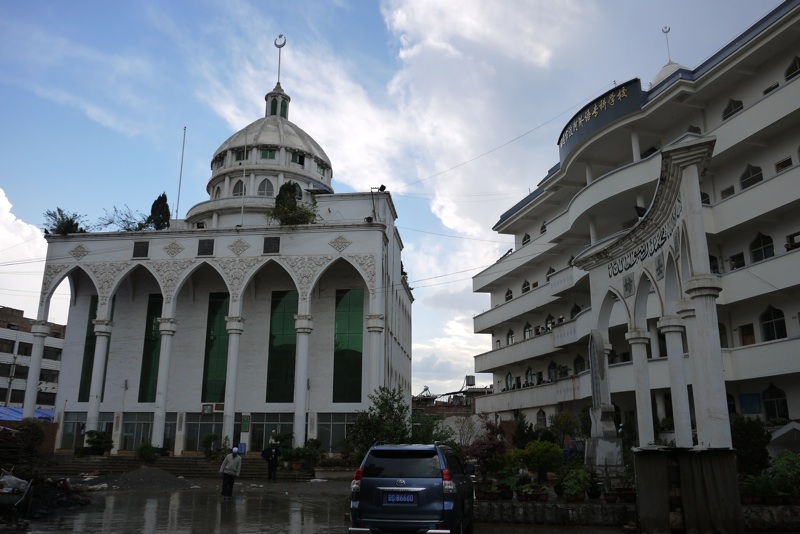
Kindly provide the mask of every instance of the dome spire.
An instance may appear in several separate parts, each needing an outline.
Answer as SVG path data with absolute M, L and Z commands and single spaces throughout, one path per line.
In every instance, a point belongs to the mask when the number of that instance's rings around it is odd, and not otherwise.
M 281 50 L 286 44 L 287 40 L 283 34 L 279 34 L 278 38 L 275 39 L 274 44 L 278 51 L 278 74 L 276 86 L 273 90 L 265 95 L 266 106 L 265 117 L 274 116 L 278 116 L 288 120 L 288 111 L 289 103 L 291 99 L 283 90 L 280 83 L 281 55 Z

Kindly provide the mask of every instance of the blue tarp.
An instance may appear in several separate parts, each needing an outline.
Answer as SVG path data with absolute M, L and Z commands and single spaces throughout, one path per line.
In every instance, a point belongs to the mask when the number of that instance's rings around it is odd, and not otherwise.
M 22 418 L 22 408 L 8 407 L 0 407 L 0 420 L 11 421 L 20 421 Z M 34 418 L 45 421 L 52 422 L 54 417 L 54 410 L 34 409 Z

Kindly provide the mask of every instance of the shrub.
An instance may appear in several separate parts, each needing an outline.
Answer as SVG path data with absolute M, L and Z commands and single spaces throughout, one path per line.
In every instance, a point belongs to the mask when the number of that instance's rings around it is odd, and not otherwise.
M 101 455 L 115 447 L 112 438 L 108 433 L 95 430 L 91 430 L 86 432 L 87 437 L 86 442 L 92 449 L 92 453 Z
M 146 463 L 150 463 L 155 462 L 159 454 L 158 449 L 148 442 L 142 442 L 137 448 L 135 452 L 138 458 L 142 461 Z
M 562 487 L 565 496 L 575 496 L 588 491 L 591 486 L 591 476 L 584 468 L 577 468 L 567 472 L 562 481 Z

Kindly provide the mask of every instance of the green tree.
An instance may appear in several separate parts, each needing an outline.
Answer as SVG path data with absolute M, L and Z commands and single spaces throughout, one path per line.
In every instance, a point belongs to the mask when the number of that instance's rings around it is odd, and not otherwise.
M 514 417 L 517 424 L 512 435 L 512 442 L 514 447 L 518 449 L 522 449 L 530 442 L 536 439 L 537 434 L 532 425 L 533 424 L 527 423 L 525 415 L 521 412 L 517 412 Z
M 169 228 L 170 224 L 170 209 L 167 200 L 167 194 L 164 192 L 152 203 L 150 215 L 148 219 L 148 224 L 155 230 L 161 230 Z
M 44 225 L 47 232 L 64 235 L 75 233 L 83 233 L 87 232 L 85 220 L 86 216 L 73 212 L 69 212 L 58 207 L 54 210 L 46 210 L 43 215 L 45 219 Z
M 444 426 L 441 419 L 432 415 L 426 414 L 421 410 L 413 410 L 411 417 L 411 443 L 432 443 L 436 441 L 449 443 L 451 446 L 455 446 L 455 433 L 451 428 Z
M 484 433 L 465 448 L 465 454 L 469 457 L 474 458 L 477 464 L 478 472 L 481 477 L 484 481 L 497 474 L 498 470 L 502 467 L 501 463 L 501 459 L 507 448 L 502 429 L 499 423 L 496 423 L 484 415 L 483 420 Z
M 521 458 L 525 465 L 529 470 L 537 472 L 540 482 L 546 481 L 547 477 L 547 471 L 551 471 L 557 469 L 563 462 L 563 452 L 561 448 L 553 442 L 545 441 L 530 441 L 520 453 Z
M 738 468 L 739 472 L 743 474 L 759 475 L 765 468 L 769 467 L 770 458 L 766 447 L 771 440 L 771 433 L 767 430 L 763 421 L 757 418 L 745 417 L 739 414 L 732 414 L 730 418 L 732 445 L 736 451 Z
M 567 436 L 573 436 L 578 426 L 578 420 L 570 411 L 562 411 L 558 413 L 550 416 L 550 427 L 556 437 L 558 445 L 563 448 Z
M 297 186 L 293 181 L 289 180 L 281 186 L 275 200 L 275 206 L 267 209 L 267 216 L 272 219 L 277 221 L 281 226 L 292 225 L 311 224 L 316 220 L 317 214 L 315 204 L 310 205 L 299 202 L 296 194 Z
M 409 417 L 410 408 L 403 395 L 402 388 L 388 388 L 381 386 L 374 393 L 369 395 L 372 405 L 365 411 L 357 411 L 354 423 L 348 430 L 346 440 L 349 447 L 357 457 L 362 457 L 375 442 L 398 443 L 405 443 L 410 436 Z

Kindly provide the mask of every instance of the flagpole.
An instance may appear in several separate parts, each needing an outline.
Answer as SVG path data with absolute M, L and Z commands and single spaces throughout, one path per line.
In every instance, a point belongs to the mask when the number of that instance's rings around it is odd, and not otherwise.
M 183 139 L 181 159 L 180 167 L 179 180 L 178 192 L 176 204 L 175 219 L 178 220 L 179 210 L 179 206 L 181 189 L 182 177 L 182 172 L 184 157 L 185 146 L 186 132 L 186 128 L 184 125 L 183 132 Z

